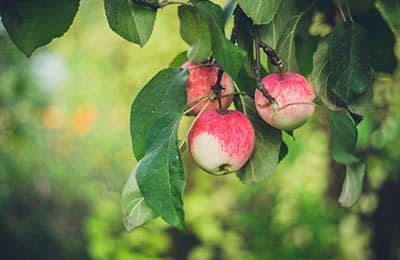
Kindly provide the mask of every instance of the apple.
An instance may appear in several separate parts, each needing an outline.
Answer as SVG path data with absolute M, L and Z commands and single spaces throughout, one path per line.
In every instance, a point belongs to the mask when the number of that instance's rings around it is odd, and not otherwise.
M 216 65 L 204 64 L 200 64 L 189 61 L 181 66 L 188 69 L 190 73 L 186 82 L 187 106 L 188 109 L 193 108 L 188 114 L 191 115 L 197 115 L 206 105 L 208 100 L 206 99 L 200 102 L 198 102 L 201 98 L 214 94 L 211 87 L 216 84 L 219 67 Z M 225 73 L 222 75 L 221 85 L 223 88 L 221 92 L 222 95 L 230 94 L 234 92 L 234 87 L 232 79 Z M 227 109 L 232 102 L 233 98 L 232 94 L 221 98 L 222 110 Z M 217 110 L 219 107 L 217 99 L 210 101 L 205 110 Z
M 244 166 L 252 154 L 255 144 L 255 132 L 252 124 L 248 118 L 241 112 L 232 110 L 228 110 L 224 113 L 214 110 L 209 110 L 202 113 L 194 123 L 188 135 L 188 148 L 191 155 L 194 160 L 201 168 L 210 173 L 217 175 L 223 175 L 237 170 Z
M 277 102 L 278 106 L 275 106 L 269 103 L 260 90 L 256 89 L 254 98 L 256 109 L 261 118 L 271 126 L 281 130 L 290 131 L 302 126 L 311 116 L 314 110 L 314 105 L 312 102 L 315 97 L 314 91 L 309 81 L 299 73 L 285 72 L 283 74 L 279 73 L 273 73 L 268 75 L 262 79 L 262 82 L 268 92 Z

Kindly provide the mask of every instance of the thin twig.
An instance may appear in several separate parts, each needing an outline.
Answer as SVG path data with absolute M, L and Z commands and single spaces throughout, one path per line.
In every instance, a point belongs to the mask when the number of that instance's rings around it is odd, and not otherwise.
M 347 20 L 347 19 L 342 8 L 341 3 L 342 0 L 338 0 L 338 7 L 340 11 L 343 21 L 346 22 Z
M 186 141 L 188 138 L 188 136 L 195 123 L 203 112 L 204 112 L 208 105 L 209 105 L 210 101 L 209 99 L 206 104 L 200 111 L 194 119 L 191 124 L 184 139 L 184 141 L 183 139 L 179 146 L 179 150 L 181 150 L 186 142 Z
M 351 16 L 351 11 L 349 5 L 348 0 L 344 0 L 346 1 L 346 6 L 347 12 L 351 22 L 355 22 L 353 20 L 352 14 Z
M 317 104 L 310 102 L 296 102 L 294 103 L 290 103 L 283 106 L 279 108 L 277 112 L 280 111 L 281 111 L 289 107 L 297 105 L 304 105 L 317 106 Z
M 228 97 L 228 96 L 232 96 L 236 95 L 243 96 L 247 95 L 248 97 L 248 93 L 240 91 L 236 91 L 234 92 L 228 93 L 221 96 L 221 98 Z
M 183 114 L 187 114 L 192 111 L 196 107 L 200 104 L 202 103 L 200 102 L 207 100 L 205 99 L 210 100 L 212 100 L 212 96 L 214 96 L 214 94 L 209 94 L 211 95 L 207 95 L 200 98 L 188 105 L 189 108 L 183 112 L 185 113 Z
M 147 0 L 132 0 L 134 3 L 152 8 L 154 10 L 156 10 L 164 7 L 168 5 L 185 5 L 189 3 L 177 1 L 172 1 L 164 0 L 160 2 L 150 2 Z
M 248 95 L 247 93 L 243 92 L 241 92 L 239 88 L 237 88 L 239 87 L 235 85 L 235 90 L 236 90 L 240 100 L 240 102 L 242 106 L 242 112 L 246 115 L 247 115 L 247 111 L 245 105 L 243 97 L 244 95 Z

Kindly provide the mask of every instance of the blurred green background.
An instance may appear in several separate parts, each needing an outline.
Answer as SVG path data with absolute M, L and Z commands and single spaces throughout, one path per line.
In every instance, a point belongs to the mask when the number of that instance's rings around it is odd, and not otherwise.
M 344 175 L 344 168 L 330 160 L 328 153 L 329 133 L 324 119 L 318 111 L 311 121 L 295 133 L 296 139 L 286 138 L 290 152 L 270 179 L 257 185 L 248 186 L 241 184 L 235 176 L 213 177 L 196 169 L 186 153 L 187 187 L 184 195 L 187 229 L 182 233 L 157 220 L 129 234 L 123 228 L 120 210 L 121 190 L 135 162 L 131 149 L 129 130 L 129 116 L 131 102 L 142 86 L 160 69 L 166 67 L 175 56 L 187 47 L 178 35 L 179 28 L 176 8 L 168 7 L 159 12 L 152 38 L 148 44 L 142 49 L 120 38 L 108 28 L 101 2 L 92 0 L 83 1 L 72 27 L 63 37 L 40 49 L 29 59 L 25 58 L 10 41 L 4 29 L 0 25 L 0 259 L 264 259 L 400 259 L 400 102 L 399 87 L 400 71 L 376 74 L 374 108 L 360 126 L 359 152 L 367 162 L 368 168 L 362 198 L 353 209 L 341 209 L 337 201 Z

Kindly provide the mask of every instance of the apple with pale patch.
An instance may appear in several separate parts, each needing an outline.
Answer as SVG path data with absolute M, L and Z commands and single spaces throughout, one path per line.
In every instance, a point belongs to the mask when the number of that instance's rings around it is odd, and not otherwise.
M 223 175 L 237 170 L 244 166 L 252 154 L 255 144 L 255 132 L 252 124 L 248 118 L 241 112 L 232 110 L 228 110 L 223 113 L 213 110 L 209 110 L 202 113 L 195 122 L 190 131 L 188 137 L 188 145 L 189 151 L 193 159 L 200 167 L 206 171 L 216 175 Z
M 199 102 L 201 98 L 214 94 L 211 87 L 216 84 L 218 73 L 219 67 L 214 64 L 200 64 L 189 61 L 181 66 L 189 70 L 189 75 L 186 84 L 187 105 L 187 109 L 194 108 L 187 114 L 192 115 L 196 115 L 207 105 L 206 110 L 218 110 L 218 101 L 214 100 L 210 101 L 207 106 L 208 99 L 206 98 Z M 221 95 L 224 96 L 221 100 L 222 110 L 227 109 L 232 102 L 233 98 L 233 95 L 226 95 L 234 93 L 234 87 L 232 79 L 225 73 L 223 73 L 221 83 L 222 88 Z
M 261 118 L 270 125 L 278 129 L 289 131 L 293 130 L 301 126 L 310 118 L 313 113 L 314 109 L 313 99 L 315 98 L 315 94 L 311 85 L 307 79 L 298 73 L 286 72 L 281 75 L 281 73 L 273 73 L 268 75 L 261 80 L 268 93 L 277 101 L 278 106 L 269 103 L 260 90 L 256 89 L 255 92 L 255 103 L 256 109 Z

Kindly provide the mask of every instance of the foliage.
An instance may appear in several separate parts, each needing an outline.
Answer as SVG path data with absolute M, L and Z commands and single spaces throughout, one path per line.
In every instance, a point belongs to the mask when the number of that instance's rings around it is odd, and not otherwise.
M 292 57 L 301 72 L 305 66 L 299 51 L 304 36 L 310 36 L 308 28 L 323 25 L 313 19 L 320 14 L 333 32 L 323 40 L 318 31 L 311 36 L 317 38 L 318 48 L 314 55 L 313 81 L 315 86 L 319 85 L 319 111 L 311 123 L 295 132 L 295 141 L 283 132 L 283 137 L 289 148 L 289 153 L 278 165 L 273 175 L 262 173 L 270 177 L 267 182 L 243 186 L 233 178 L 227 177 L 216 179 L 198 174 L 199 170 L 194 168 L 186 154 L 182 154 L 186 167 L 185 211 L 188 237 L 195 236 L 186 256 L 191 259 L 225 258 L 229 259 L 292 258 L 367 258 L 370 253 L 368 245 L 372 230 L 366 227 L 362 219 L 371 216 L 376 208 L 378 192 L 383 182 L 398 178 L 398 149 L 394 149 L 398 143 L 399 95 L 396 87 L 399 77 L 398 69 L 393 68 L 391 72 L 383 74 L 372 64 L 375 72 L 371 74 L 371 70 L 339 71 L 351 65 L 343 67 L 319 57 L 333 57 L 335 26 L 347 26 L 336 19 L 332 22 L 332 12 L 340 15 L 340 9 L 331 3 L 319 2 L 306 12 L 289 38 L 297 52 Z M 11 186 L 14 193 L 2 192 L 2 202 L 19 203 L 17 194 L 31 187 L 31 197 L 42 190 L 43 184 L 50 183 L 57 192 L 43 195 L 37 204 L 46 203 L 46 198 L 55 198 L 53 204 L 64 208 L 63 214 L 70 218 L 67 212 L 83 211 L 88 207 L 88 215 L 81 214 L 77 229 L 85 226 L 84 233 L 70 235 L 88 243 L 88 254 L 95 259 L 154 258 L 167 257 L 174 258 L 179 236 L 158 221 L 146 226 L 130 235 L 123 233 L 118 206 L 119 193 L 133 160 L 126 142 L 129 138 L 127 122 L 119 123 L 128 118 L 129 106 L 127 96 L 132 95 L 132 87 L 139 89 L 157 68 L 167 67 L 169 62 L 183 47 L 176 37 L 179 30 L 177 19 L 168 34 L 160 29 L 165 21 L 165 14 L 172 16 L 169 7 L 164 10 L 150 11 L 157 14 L 153 35 L 144 49 L 140 50 L 106 34 L 104 28 L 100 32 L 77 19 L 71 31 L 64 39 L 55 41 L 49 48 L 76 57 L 68 61 L 72 71 L 69 87 L 57 90 L 55 94 L 60 105 L 64 99 L 74 104 L 60 111 L 71 110 L 71 124 L 64 122 L 66 129 L 61 131 L 53 121 L 46 121 L 44 115 L 60 115 L 59 111 L 46 102 L 46 93 L 33 87 L 32 80 L 17 76 L 29 64 L 1 60 L 1 84 L 2 88 L 1 127 L 7 119 L 7 128 L 12 125 L 12 136 L 1 133 L 2 191 Z M 340 202 L 346 206 L 352 206 L 359 198 L 359 203 L 350 211 L 339 210 L 326 196 L 330 178 L 346 174 L 334 171 L 329 175 L 330 161 L 329 152 L 336 161 L 347 163 L 347 171 Z M 387 9 L 391 1 L 377 1 L 373 11 L 381 13 L 392 36 L 398 41 L 395 14 L 396 1 Z M 237 49 L 237 59 L 242 60 L 243 50 L 230 44 L 225 37 L 217 43 L 211 42 L 210 56 L 217 48 L 222 54 L 220 60 L 224 59 L 224 50 Z M 363 74 L 374 78 L 358 87 L 348 83 L 349 77 L 332 77 L 331 72 Z M 352 7 L 352 23 L 343 3 L 347 22 L 352 26 L 371 14 L 368 10 L 359 13 Z M 193 51 L 200 48 L 199 39 L 181 36 L 190 45 L 188 55 L 200 56 Z M 276 34 L 264 33 L 262 29 L 274 24 L 275 15 L 272 22 L 260 26 L 260 33 L 263 39 L 275 48 L 267 39 L 277 39 Z M 90 32 L 97 32 L 98 40 L 111 48 L 97 49 Z M 226 61 L 225 69 L 231 66 L 230 71 L 234 71 L 245 62 Z M 2 208 L 11 215 L 2 215 L 5 224 L 14 218 L 11 206 Z M 72 125 L 73 114 L 82 122 L 87 120 L 89 127 L 85 129 L 84 124 Z M 296 17 L 307 9 L 298 4 L 292 16 Z M 10 48 L 0 54 L 12 53 L 14 61 L 23 59 Z M 354 31 L 343 28 L 344 39 L 351 39 Z M 394 57 L 393 46 L 381 43 L 382 47 Z M 89 93 L 93 94 L 95 105 L 84 103 Z M 81 50 L 77 50 L 71 39 L 82 40 Z M 357 161 L 365 162 L 367 171 L 353 164 Z M 191 120 L 182 118 L 181 133 Z M 33 58 L 50 50 L 46 47 L 33 54 Z M 275 162 L 278 148 L 274 145 L 274 155 L 266 158 Z M 351 54 L 360 55 L 359 49 L 345 48 Z M 367 178 L 360 198 L 362 179 L 364 173 Z M 13 80 L 3 68 L 13 68 Z M 91 7 L 87 4 L 80 12 L 88 14 Z M 212 32 L 209 25 L 209 34 L 225 35 L 224 31 Z M 360 22 L 359 26 L 369 35 L 369 29 Z M 72 86 L 80 82 L 89 82 L 80 88 Z M 240 67 L 250 78 L 254 78 L 250 71 Z M 374 97 L 370 96 L 371 85 L 374 81 Z M 17 98 L 9 93 L 27 93 Z M 166 79 L 157 89 L 169 85 Z M 101 88 L 105 94 L 98 95 L 96 88 Z M 55 223 L 48 226 L 55 229 L 61 224 Z M 92 60 L 79 59 L 89 54 Z M 377 59 L 372 50 L 371 63 Z M 28 116 L 20 111 L 33 111 Z M 150 65 L 135 67 L 148 61 Z M 58 198 L 71 197 L 69 202 Z M 364 46 L 369 42 L 356 40 Z M 20 228 L 24 231 L 34 223 Z M 59 241 L 50 235 L 48 240 Z M 172 48 L 165 52 L 165 44 Z M 35 237 L 29 231 L 26 237 Z M 75 25 L 82 33 L 74 31 Z M 110 134 L 106 129 L 116 129 Z M 24 207 L 34 202 L 28 200 Z M 13 176 L 7 173 L 21 172 Z M 92 19 L 96 12 L 90 11 Z M 74 245 L 70 239 L 66 244 Z M 76 147 L 69 147 L 71 141 Z M 282 3 L 277 12 L 283 8 Z

